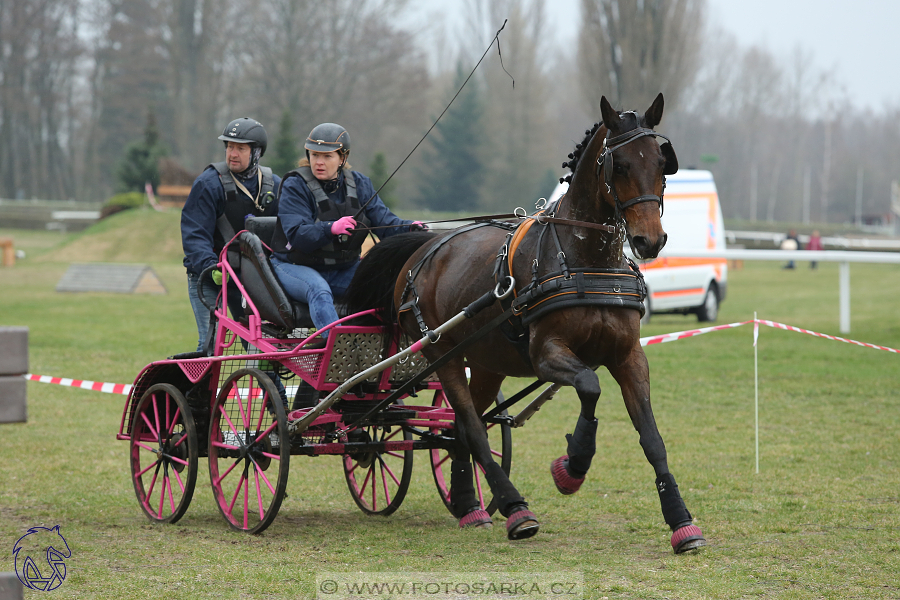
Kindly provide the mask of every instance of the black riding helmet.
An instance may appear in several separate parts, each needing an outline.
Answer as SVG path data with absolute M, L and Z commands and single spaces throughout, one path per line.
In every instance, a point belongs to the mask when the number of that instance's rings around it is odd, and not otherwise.
M 253 119 L 244 117 L 232 120 L 225 128 L 222 134 L 217 138 L 225 142 L 247 143 L 260 148 L 260 156 L 264 155 L 267 147 L 267 134 L 265 129 L 261 123 Z
M 307 151 L 307 156 L 309 151 L 325 152 L 338 151 L 346 158 L 350 151 L 350 137 L 345 128 L 338 124 L 334 123 L 323 123 L 316 126 L 309 134 L 304 146 Z

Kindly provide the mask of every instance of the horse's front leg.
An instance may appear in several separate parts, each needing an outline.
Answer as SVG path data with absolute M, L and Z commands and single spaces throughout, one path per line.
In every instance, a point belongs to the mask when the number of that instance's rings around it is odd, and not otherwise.
M 693 524 L 691 515 L 684 504 L 674 478 L 668 469 L 666 448 L 656 425 L 650 401 L 649 368 L 645 354 L 640 346 L 635 346 L 623 361 L 609 367 L 610 372 L 620 386 L 625 404 L 634 427 L 639 435 L 640 443 L 648 460 L 654 469 L 656 476 L 656 487 L 659 495 L 663 517 L 673 532 L 671 543 L 675 553 L 680 553 L 703 546 L 706 542 L 700 529 Z
M 539 524 L 534 514 L 529 510 L 526 502 L 492 456 L 486 431 L 481 419 L 481 413 L 477 410 L 464 373 L 461 359 L 454 359 L 437 371 L 443 388 L 455 412 L 457 447 L 464 452 L 468 450 L 472 457 L 484 469 L 485 477 L 497 502 L 500 513 L 507 518 L 507 537 L 512 540 L 528 538 L 537 533 Z M 451 503 L 460 521 L 460 526 L 485 524 L 491 520 L 486 512 L 481 509 L 471 489 L 472 473 L 463 471 L 466 467 L 459 461 L 455 461 L 451 466 Z M 458 484 L 462 493 L 454 491 Z
M 539 379 L 565 385 L 574 386 L 582 407 L 573 434 L 567 434 L 567 454 L 558 458 L 551 463 L 551 473 L 555 484 L 560 493 L 567 495 L 576 493 L 583 483 L 596 451 L 596 442 L 597 420 L 594 412 L 601 393 L 598 376 L 559 339 L 547 339 L 542 345 L 533 344 L 532 349 L 532 361 Z

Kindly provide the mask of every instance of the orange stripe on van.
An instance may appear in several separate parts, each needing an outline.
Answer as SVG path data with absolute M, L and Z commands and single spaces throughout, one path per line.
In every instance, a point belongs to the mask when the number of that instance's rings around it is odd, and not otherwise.
M 654 292 L 652 293 L 652 297 L 669 297 L 700 294 L 704 293 L 704 288 L 700 288 L 696 288 L 677 290 Z
M 726 259 L 722 258 L 696 258 L 674 257 L 661 257 L 647 263 L 640 265 L 641 270 L 660 268 L 680 267 L 710 265 L 726 265 Z

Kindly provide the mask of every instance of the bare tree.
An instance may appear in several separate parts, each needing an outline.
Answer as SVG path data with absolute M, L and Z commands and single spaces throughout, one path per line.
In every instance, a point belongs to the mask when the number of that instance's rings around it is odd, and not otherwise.
M 517 206 L 532 206 L 539 196 L 548 193 L 547 185 L 556 175 L 555 164 L 562 161 L 556 134 L 559 129 L 558 118 L 550 113 L 552 87 L 548 72 L 553 63 L 544 59 L 549 53 L 549 32 L 546 27 L 545 0 L 468 0 L 467 46 L 471 49 L 471 65 L 478 58 L 504 21 L 508 20 L 500 38 L 501 61 L 497 53 L 483 63 L 480 75 L 485 83 L 486 109 L 486 130 L 480 139 L 472 143 L 488 144 L 484 149 L 490 169 L 485 184 L 485 208 L 508 211 Z
M 582 26 L 579 39 L 579 63 L 583 72 L 582 87 L 587 100 L 599 115 L 599 99 L 603 94 L 620 107 L 643 105 L 661 91 L 665 94 L 667 105 L 676 106 L 685 88 L 691 84 L 697 69 L 706 5 L 705 0 L 582 0 Z
M 0 154 L 0 178 L 5 194 L 24 197 L 64 198 L 75 196 L 71 186 L 71 165 L 68 147 L 72 140 L 74 66 L 81 50 L 77 39 L 78 5 L 75 0 L 0 0 L 0 136 L 8 150 Z

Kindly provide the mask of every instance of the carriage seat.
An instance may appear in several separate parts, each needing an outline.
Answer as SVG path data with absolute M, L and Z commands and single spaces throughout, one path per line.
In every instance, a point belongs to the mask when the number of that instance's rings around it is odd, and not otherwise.
M 277 221 L 277 217 L 258 217 L 250 216 L 245 219 L 245 226 L 246 230 L 254 234 L 267 246 L 271 246 L 275 231 Z
M 258 235 L 249 231 L 249 223 L 252 219 L 247 219 L 248 229 L 238 235 L 241 257 L 240 280 L 251 299 L 259 311 L 261 318 L 289 332 L 297 328 L 308 328 L 313 327 L 308 305 L 294 300 L 287 295 L 269 263 L 267 252 Z M 274 217 L 269 217 L 273 220 L 272 231 L 274 231 Z

